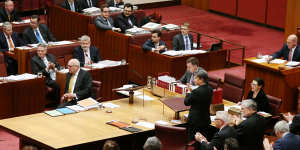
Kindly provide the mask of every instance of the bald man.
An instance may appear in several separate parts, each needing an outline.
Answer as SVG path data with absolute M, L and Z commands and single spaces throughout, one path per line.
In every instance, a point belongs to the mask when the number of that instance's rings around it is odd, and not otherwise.
M 296 61 L 300 62 L 300 48 L 297 44 L 298 40 L 297 36 L 294 34 L 290 35 L 289 35 L 286 42 L 280 50 L 272 55 L 272 58 L 283 58 L 284 60 L 291 61 Z
M 69 73 L 67 74 L 66 81 L 65 89 L 64 94 L 61 99 L 62 101 L 59 107 L 64 107 L 69 105 L 73 105 L 77 104 L 77 100 L 78 101 L 85 99 L 89 97 L 93 97 L 92 88 L 92 78 L 89 72 L 88 72 L 84 70 L 80 69 L 80 62 L 76 59 L 70 59 L 67 66 L 69 70 Z
M 0 11 L 0 22 L 6 22 L 6 21 L 10 22 L 17 21 L 21 21 L 21 20 L 16 11 L 14 7 L 14 2 L 11 0 L 7 0 L 4 5 L 5 6 L 1 8 Z

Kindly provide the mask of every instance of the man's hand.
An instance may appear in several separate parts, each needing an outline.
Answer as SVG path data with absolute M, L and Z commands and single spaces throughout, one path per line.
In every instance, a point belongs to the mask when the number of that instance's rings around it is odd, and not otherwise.
M 190 83 L 185 84 L 187 85 L 187 89 L 189 93 L 190 92 L 192 91 L 190 84 Z
M 291 123 L 295 115 L 292 115 L 289 111 L 288 113 L 284 113 L 283 116 L 283 117 L 286 121 L 290 123 L 290 121 Z
M 195 135 L 195 140 L 201 143 L 202 142 L 204 141 L 207 142 L 207 140 L 201 133 L 197 132 Z
M 165 45 L 160 45 L 162 46 L 158 46 L 159 51 L 160 50 L 164 50 L 165 49 Z
M 267 150 L 273 150 L 273 144 L 269 142 L 268 138 L 264 138 L 263 143 L 264 149 Z
M 113 28 L 113 31 L 120 32 L 121 32 L 121 29 L 119 28 Z
M 239 116 L 235 115 L 234 115 L 231 117 L 232 119 L 233 124 L 237 125 L 241 123 L 242 121 L 242 120 Z

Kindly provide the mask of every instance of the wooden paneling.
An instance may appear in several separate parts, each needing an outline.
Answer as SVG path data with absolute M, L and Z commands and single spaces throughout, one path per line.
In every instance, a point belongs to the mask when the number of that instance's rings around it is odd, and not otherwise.
M 283 28 L 285 27 L 286 13 L 287 4 L 287 0 L 268 0 L 267 13 L 267 24 L 270 25 L 284 29 Z
M 265 23 L 266 17 L 266 12 L 267 0 L 238 0 L 238 14 L 237 12 L 238 17 L 240 17 L 249 20 L 261 23 Z
M 285 30 L 285 39 L 291 34 L 295 34 L 296 32 L 296 28 L 299 27 L 300 27 L 300 16 L 299 18 L 300 10 L 300 1 L 298 0 L 288 0 L 287 3 L 286 19 Z
M 238 15 L 237 14 L 237 0 L 210 0 L 209 3 L 209 9 L 219 12 L 227 14 L 234 16 Z
M 204 10 L 208 10 L 209 8 L 209 0 L 181 0 L 181 4 L 190 6 L 196 8 Z

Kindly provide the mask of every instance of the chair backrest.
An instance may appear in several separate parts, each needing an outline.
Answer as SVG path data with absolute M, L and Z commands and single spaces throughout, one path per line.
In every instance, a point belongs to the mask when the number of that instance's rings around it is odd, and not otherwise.
M 282 100 L 280 98 L 274 97 L 270 95 L 266 95 L 268 99 L 269 103 L 270 109 L 271 112 L 269 112 L 273 115 L 278 115 L 280 113 L 279 109 L 282 103 Z
M 215 76 L 209 75 L 208 76 L 208 81 L 209 87 L 210 85 L 213 89 L 217 89 L 219 86 L 221 82 L 221 79 Z
M 7 72 L 6 67 L 5 58 L 3 53 L 0 53 L 0 76 L 7 76 Z
M 298 38 L 298 46 L 300 43 L 300 39 L 299 41 L 300 37 L 300 27 L 298 27 L 297 30 L 296 34 Z
M 102 83 L 99 81 L 93 80 L 92 83 L 93 92 L 96 100 L 98 100 L 100 97 L 100 92 Z
M 242 98 L 244 90 L 245 79 L 239 77 L 235 75 L 229 73 L 225 73 L 224 77 L 223 94 L 223 99 L 225 99 L 234 102 L 238 102 L 242 100 Z
M 160 140 L 162 144 L 162 150 L 183 150 L 186 148 L 187 142 L 187 137 L 186 128 L 180 127 L 171 126 L 167 126 L 163 125 L 155 124 L 155 130 L 156 138 L 157 136 Z

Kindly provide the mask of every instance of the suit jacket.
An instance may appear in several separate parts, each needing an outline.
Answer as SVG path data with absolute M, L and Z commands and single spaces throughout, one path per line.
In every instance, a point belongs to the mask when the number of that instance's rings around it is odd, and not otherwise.
M 62 2 L 61 7 L 66 9 L 71 10 L 70 4 L 69 4 L 68 0 L 64 0 L 64 2 Z M 76 13 L 77 12 L 81 12 L 80 3 L 79 4 L 78 0 L 74 0 L 74 5 Z
M 219 132 L 215 133 L 215 134 L 210 142 L 211 143 L 201 142 L 198 149 L 205 150 L 213 150 L 214 146 L 215 147 L 219 150 L 223 150 L 224 149 L 224 145 L 225 139 L 230 138 L 236 138 L 237 135 L 235 129 L 233 127 L 226 125 L 228 126 L 223 127 Z
M 115 4 L 115 1 L 113 0 L 107 0 L 107 2 L 106 2 L 109 7 L 119 7 L 120 5 L 124 5 L 124 2 L 123 1 L 119 3 Z
M 291 133 L 287 133 L 285 136 L 280 139 L 277 140 L 274 144 L 274 145 L 273 149 L 276 150 L 299 150 L 300 144 L 300 136 L 298 135 L 293 134 Z
M 84 70 L 80 69 L 79 71 L 73 92 L 74 93 L 76 94 L 78 99 L 75 101 L 79 101 L 85 99 L 89 97 L 94 97 L 92 90 L 92 78 L 89 72 L 88 72 Z M 71 73 L 68 73 L 66 78 L 66 82 L 65 89 L 64 93 L 68 93 L 70 79 L 72 75 Z
M 133 14 L 131 16 L 127 17 L 122 13 L 120 15 L 116 17 L 114 21 L 115 23 L 115 27 L 120 28 L 124 34 L 126 30 L 132 28 L 134 26 L 140 27 L 139 26 L 137 21 L 137 17 Z M 133 25 L 131 26 L 128 21 L 128 17 L 130 19 Z
M 151 41 L 153 40 L 149 39 L 143 44 L 142 49 L 146 51 L 150 51 L 153 49 L 151 48 L 155 48 L 155 43 Z M 159 42 L 159 46 L 166 45 L 165 42 L 164 43 L 161 39 Z
M 282 48 L 278 51 L 273 54 L 272 57 L 274 58 L 278 58 L 283 57 L 284 60 L 288 60 L 289 55 L 289 51 L 290 51 L 287 45 L 288 44 L 284 44 Z M 297 61 L 300 62 L 300 48 L 297 44 L 296 50 L 295 48 L 292 59 L 293 61 Z
M 172 49 L 174 50 L 178 50 L 176 51 L 181 50 L 185 50 L 185 45 L 182 33 L 180 33 L 178 34 L 173 37 L 172 44 Z M 193 36 L 190 34 L 188 34 L 188 35 L 190 42 L 191 46 L 190 44 L 191 49 L 193 49 Z
M 35 44 L 39 43 L 33 30 L 32 27 L 28 27 L 24 30 L 23 35 L 23 37 L 25 44 Z M 46 42 L 52 41 L 56 41 L 56 40 L 48 28 L 45 24 L 39 24 L 38 26 L 41 34 L 43 38 Z
M 31 62 L 31 69 L 34 74 L 37 74 L 38 72 L 42 72 L 42 74 L 46 77 L 46 81 L 47 85 L 49 84 L 52 79 L 50 77 L 50 73 L 45 70 L 46 68 L 46 66 L 44 62 L 39 56 L 36 55 L 32 57 Z M 49 63 L 50 62 L 51 62 L 55 64 L 55 68 L 60 69 L 60 65 L 57 62 L 55 58 L 52 54 L 46 54 L 45 58 L 46 57 Z
M 9 47 L 5 36 L 4 33 L 5 32 L 0 32 L 0 51 L 4 52 L 8 51 Z M 15 47 L 22 46 L 24 46 L 24 44 L 20 37 L 19 38 L 19 34 L 17 32 L 13 32 L 11 36 L 11 38 L 13 42 Z
M 83 67 L 85 62 L 85 58 L 83 50 L 81 47 L 82 46 L 77 46 L 79 47 L 75 47 L 73 53 L 73 58 L 75 58 L 79 60 L 80 62 L 80 66 Z M 99 53 L 98 48 L 94 47 L 95 46 L 90 46 L 90 57 L 92 61 L 96 63 L 97 62 L 101 60 L 100 54 Z
M 191 79 L 192 73 L 187 70 L 183 76 L 181 77 L 180 82 L 184 84 L 189 83 Z M 200 70 L 205 70 L 201 67 L 198 67 L 197 71 L 196 72 Z
M 191 106 L 190 108 L 188 117 L 187 122 L 189 124 L 200 127 L 205 126 L 205 127 L 209 125 L 211 123 L 210 116 L 210 111 L 209 113 L 210 106 L 212 99 L 213 91 L 211 87 L 207 84 L 204 84 L 195 89 L 190 93 L 187 94 L 184 100 L 184 104 L 187 106 Z
M 82 9 L 90 8 L 89 7 L 87 0 L 79 0 L 80 2 L 81 7 L 80 5 L 82 11 Z M 92 3 L 93 7 L 99 7 L 99 3 L 98 0 L 92 0 Z
M 239 125 L 235 126 L 237 134 L 237 139 L 239 142 L 240 150 L 263 150 L 263 142 L 265 126 L 265 122 L 264 118 L 256 113 L 254 113 L 245 120 L 240 123 Z
M 255 101 L 257 104 L 257 111 L 262 111 L 270 113 L 270 108 L 268 99 L 263 90 L 262 88 L 254 99 L 253 97 L 253 93 L 254 93 L 251 89 L 248 94 L 247 99 L 251 99 Z
M 11 14 L 11 18 L 9 21 L 8 16 L 8 15 L 4 7 L 3 6 L 0 10 L 0 22 L 5 22 L 7 21 L 11 22 L 16 21 L 21 21 L 20 17 L 19 16 L 16 11 L 16 9 L 13 10 Z
M 114 23 L 111 17 L 108 18 L 107 20 L 103 18 L 102 16 L 98 16 L 95 20 L 94 24 L 96 24 L 94 25 L 100 29 L 107 30 L 112 30 L 112 28 L 114 25 Z M 108 20 L 111 26 L 109 26 L 109 23 L 108 25 L 107 21 Z

